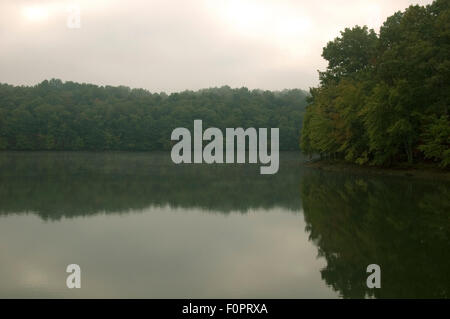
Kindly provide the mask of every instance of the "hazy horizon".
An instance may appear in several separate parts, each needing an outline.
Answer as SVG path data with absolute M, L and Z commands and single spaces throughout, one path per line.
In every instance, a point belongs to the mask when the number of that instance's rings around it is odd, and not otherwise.
M 322 48 L 345 28 L 357 25 L 367 25 L 377 31 L 387 17 L 413 4 L 427 5 L 433 1 L 429 0 L 370 1 L 366 0 L 333 1 L 329 0 L 316 3 L 305 1 L 170 1 L 120 1 L 116 0 L 44 1 L 5 1 L 0 4 L 0 31 L 3 47 L 0 53 L 0 82 L 16 85 L 34 85 L 46 79 L 56 78 L 66 81 L 116 86 L 123 85 L 133 88 L 141 88 L 154 92 L 173 92 L 225 86 L 276 91 L 295 88 L 306 90 L 319 84 L 317 70 L 326 68 L 326 62 L 321 56 Z M 67 27 L 68 5 L 75 5 L 81 9 L 81 27 L 72 29 Z

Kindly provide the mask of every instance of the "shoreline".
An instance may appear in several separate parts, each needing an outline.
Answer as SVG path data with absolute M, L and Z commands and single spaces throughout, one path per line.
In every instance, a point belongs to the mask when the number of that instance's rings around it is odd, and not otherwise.
M 409 165 L 407 164 L 390 167 L 389 168 L 376 166 L 362 166 L 341 161 L 325 160 L 314 160 L 304 163 L 305 167 L 317 169 L 325 171 L 344 172 L 355 174 L 371 175 L 404 177 L 426 179 L 436 179 L 450 181 L 450 170 L 440 168 L 434 165 L 426 164 L 420 163 L 422 164 Z

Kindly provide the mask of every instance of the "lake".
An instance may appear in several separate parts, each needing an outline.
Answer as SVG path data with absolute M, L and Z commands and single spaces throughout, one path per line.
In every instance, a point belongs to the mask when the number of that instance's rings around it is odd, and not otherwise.
M 450 298 L 450 184 L 444 181 L 330 172 L 304 167 L 304 157 L 295 152 L 280 152 L 280 169 L 276 175 L 260 175 L 259 165 L 243 164 L 224 165 L 190 164 L 174 165 L 169 153 L 11 152 L 1 152 L 0 157 L 0 298 L 431 298 Z M 66 266 L 77 263 L 81 268 L 81 289 L 68 289 L 66 285 Z M 366 267 L 377 263 L 381 268 L 381 289 L 368 289 Z

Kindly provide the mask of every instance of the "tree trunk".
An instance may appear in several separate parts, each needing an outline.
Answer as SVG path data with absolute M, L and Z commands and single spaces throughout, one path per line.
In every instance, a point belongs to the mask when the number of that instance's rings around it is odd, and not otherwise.
M 413 158 L 411 144 L 410 142 L 406 141 L 405 144 L 405 149 L 409 165 L 410 164 L 414 163 L 413 162 Z

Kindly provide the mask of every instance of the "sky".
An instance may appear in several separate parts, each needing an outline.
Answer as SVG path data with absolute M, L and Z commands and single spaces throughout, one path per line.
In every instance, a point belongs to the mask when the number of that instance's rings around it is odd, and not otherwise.
M 76 1 L 34 0 L 1 0 L 0 5 L 0 82 L 18 85 L 33 85 L 50 78 L 103 85 L 124 85 L 134 88 L 144 88 L 153 92 L 172 92 L 228 85 L 232 87 L 247 87 L 251 89 L 278 90 L 293 88 L 307 89 L 318 85 L 318 70 L 325 70 L 327 63 L 321 56 L 322 48 L 348 26 L 367 25 L 377 31 L 388 16 L 413 4 L 428 5 L 433 0 L 272 0 L 80 0 Z

